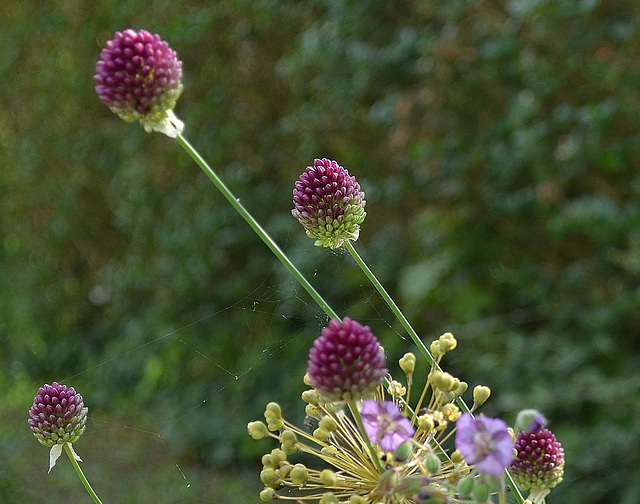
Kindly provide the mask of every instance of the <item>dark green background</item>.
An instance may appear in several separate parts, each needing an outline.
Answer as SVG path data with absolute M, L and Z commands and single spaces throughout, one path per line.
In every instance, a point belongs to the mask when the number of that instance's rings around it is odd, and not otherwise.
M 640 447 L 640 15 L 636 1 L 561 0 L 467 1 L 101 1 L 11 2 L 0 9 L 0 499 L 8 503 L 90 502 L 66 459 L 47 476 L 47 450 L 32 439 L 25 419 L 38 386 L 56 379 L 79 389 L 90 409 L 89 429 L 75 446 L 99 495 L 105 503 L 257 502 L 259 456 L 274 446 L 247 438 L 246 422 L 259 418 L 267 400 L 279 400 L 291 419 L 301 420 L 300 390 L 308 349 L 326 318 L 173 140 L 119 120 L 95 96 L 92 78 L 100 51 L 114 31 L 130 27 L 160 33 L 184 62 L 184 91 L 175 111 L 187 123 L 185 134 L 339 313 L 372 325 L 393 361 L 413 346 L 348 255 L 315 248 L 290 213 L 293 182 L 314 157 L 334 158 L 356 175 L 366 195 L 368 212 L 357 247 L 427 342 L 448 330 L 461 342 L 444 366 L 471 384 L 488 384 L 494 392 L 484 411 L 513 421 L 519 408 L 541 408 L 566 450 L 566 479 L 549 497 L 548 504 L 636 503 L 640 485 L 637 463 Z

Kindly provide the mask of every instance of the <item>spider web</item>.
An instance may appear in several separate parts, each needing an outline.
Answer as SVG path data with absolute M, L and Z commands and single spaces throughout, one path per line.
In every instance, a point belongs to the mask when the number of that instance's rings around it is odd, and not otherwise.
M 148 422 L 138 424 L 111 417 L 104 410 L 93 415 L 90 408 L 88 431 L 82 439 L 98 436 L 113 437 L 135 446 L 145 447 L 152 454 L 144 455 L 146 463 L 165 474 L 163 488 L 169 502 L 219 502 L 220 497 L 208 495 L 211 490 L 204 485 L 202 471 L 197 465 L 181 463 L 182 458 L 162 432 L 168 421 L 188 432 L 193 420 L 202 408 L 216 408 L 226 397 L 227 389 L 243 379 L 262 379 L 283 366 L 285 358 L 278 358 L 291 347 L 303 345 L 299 338 L 306 338 L 306 351 L 328 321 L 328 317 L 297 283 L 291 275 L 277 284 L 273 279 L 274 268 L 282 267 L 274 257 L 272 268 L 253 284 L 247 286 L 247 293 L 238 300 L 167 332 L 153 337 L 66 379 L 70 381 L 78 376 L 101 371 L 115 364 L 121 367 L 141 354 L 153 354 L 156 347 L 171 344 L 182 346 L 200 368 L 213 368 L 224 378 L 206 395 L 189 399 L 183 413 L 169 420 Z M 259 327 L 262 341 L 260 355 L 252 357 L 246 364 L 246 354 L 238 359 L 235 367 L 211 354 L 200 338 L 189 337 L 201 327 L 207 326 L 230 313 L 244 322 L 258 315 L 266 321 Z M 373 314 L 360 322 L 377 327 L 382 324 L 397 334 L 389 321 L 393 317 L 379 308 L 378 297 L 363 275 L 358 300 L 353 306 L 342 305 L 337 311 L 342 317 L 352 309 Z M 282 325 L 288 323 L 286 314 L 301 304 L 313 315 L 310 320 L 299 322 L 297 329 L 282 330 Z M 235 404 L 227 404 L 237 421 L 235 427 L 246 436 L 246 423 L 261 418 L 247 415 L 241 399 Z M 248 474 L 254 479 L 248 484 L 253 490 L 254 501 L 259 502 L 257 493 L 262 486 L 259 481 L 259 467 L 253 465 Z M 105 455 L 93 453 L 80 445 L 81 454 L 93 464 Z M 336 263 L 351 259 L 343 253 L 323 250 L 323 253 L 333 253 Z M 118 454 L 107 457 L 106 463 L 123 464 Z M 274 390 L 270 400 L 279 401 L 284 400 L 281 391 Z M 115 495 L 127 495 L 126 491 L 111 488 Z M 90 397 L 85 393 L 85 406 L 90 404 Z M 317 271 L 309 275 L 312 284 Z M 299 357 L 306 363 L 306 354 Z M 311 242 L 298 246 L 313 246 Z M 159 459 L 161 468 L 155 466 Z M 302 387 L 301 374 L 298 378 Z

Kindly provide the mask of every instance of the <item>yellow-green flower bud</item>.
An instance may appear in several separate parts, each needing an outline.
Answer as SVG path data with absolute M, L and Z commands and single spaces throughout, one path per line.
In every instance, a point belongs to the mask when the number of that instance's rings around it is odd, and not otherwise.
M 296 444 L 298 440 L 296 434 L 290 429 L 286 429 L 281 433 L 280 440 L 282 445 L 288 447 L 290 447 Z
M 329 469 L 325 469 L 321 472 L 320 477 L 320 482 L 325 486 L 335 486 L 337 482 L 337 477 L 334 471 L 333 471 Z
M 321 411 L 318 406 L 311 404 L 307 404 L 305 407 L 305 413 L 310 416 L 317 418 L 321 416 Z
M 260 474 L 260 478 L 262 482 L 265 486 L 273 486 L 279 481 L 278 475 L 273 468 L 267 468 L 262 470 Z
M 289 474 L 292 468 L 292 466 L 291 465 L 287 463 L 283 463 L 277 470 L 277 472 L 278 476 L 282 479 L 286 478 Z
M 440 336 L 438 340 L 440 344 L 440 348 L 443 354 L 454 349 L 457 347 L 457 341 L 451 332 L 447 332 Z
M 335 452 L 331 449 L 327 447 L 323 447 L 321 450 L 321 453 L 326 457 L 331 457 L 335 456 Z
M 275 489 L 271 488 L 266 488 L 261 491 L 259 495 L 261 501 L 271 501 L 275 499 L 277 494 L 276 493 Z
M 317 392 L 313 389 L 309 390 L 305 390 L 302 394 L 301 396 L 303 401 L 313 405 L 317 405 L 319 400 L 319 398 Z
M 308 470 L 303 464 L 297 463 L 291 470 L 289 474 L 291 480 L 294 485 L 301 485 L 307 480 L 308 476 Z
M 288 455 L 292 454 L 297 453 L 300 451 L 299 446 L 298 444 L 288 445 L 282 445 L 281 443 L 281 447 L 284 452 Z
M 274 432 L 282 430 L 284 427 L 284 423 L 282 419 L 269 419 L 271 420 L 267 420 L 267 426 L 269 430 Z
M 333 432 L 337 430 L 338 426 L 336 421 L 333 417 L 326 415 L 321 418 L 321 419 L 319 423 L 319 428 L 326 430 L 328 432 Z
M 400 368 L 407 374 L 412 374 L 415 369 L 416 358 L 414 354 L 409 352 L 404 354 L 404 355 L 399 361 Z
M 441 467 L 441 462 L 438 456 L 432 453 L 427 455 L 425 459 L 425 464 L 427 471 L 431 474 L 437 474 Z
M 321 441 L 325 441 L 330 435 L 330 433 L 326 430 L 322 428 L 317 428 L 313 433 L 313 437 Z
M 452 462 L 457 464 L 464 461 L 464 458 L 458 449 L 457 449 L 452 452 L 450 457 Z
M 359 495 L 351 495 L 350 500 L 349 499 L 348 504 L 366 504 L 367 500 L 363 497 Z
M 466 382 L 462 381 L 460 381 L 460 385 L 459 385 L 458 389 L 455 390 L 455 395 L 460 396 L 466 392 L 468 388 L 468 384 Z
M 269 461 L 271 465 L 271 467 L 279 467 L 281 461 L 282 462 L 283 462 L 287 459 L 286 454 L 283 450 L 276 448 L 277 449 L 273 449 L 269 455 Z
M 431 353 L 433 357 L 437 359 L 439 357 L 443 354 L 439 340 L 435 340 L 431 342 L 430 347 L 430 353 Z
M 426 432 L 431 431 L 435 426 L 435 422 L 432 414 L 425 414 L 417 417 L 417 424 L 419 428 Z
M 439 371 L 434 371 L 432 374 L 432 385 L 436 388 L 443 391 L 450 391 L 454 390 L 455 383 L 455 378 L 450 374 L 445 372 Z
M 257 421 L 255 422 L 249 422 L 247 426 L 248 432 L 251 437 L 255 440 L 263 439 L 268 436 L 268 431 L 266 426 L 263 422 Z
M 490 396 L 491 392 L 490 388 L 486 386 L 479 386 L 474 387 L 473 393 L 474 405 L 476 407 L 480 406 L 485 403 Z
M 282 416 L 281 408 L 277 402 L 271 402 L 267 404 L 264 415 L 266 420 L 276 419 L 280 419 Z
M 320 499 L 318 504 L 339 504 L 338 498 L 331 492 L 325 492 Z

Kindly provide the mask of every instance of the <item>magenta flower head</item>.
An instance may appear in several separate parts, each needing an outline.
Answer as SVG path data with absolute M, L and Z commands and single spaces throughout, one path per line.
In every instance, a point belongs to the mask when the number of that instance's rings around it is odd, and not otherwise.
M 468 413 L 463 413 L 456 422 L 456 434 L 455 445 L 469 465 L 474 465 L 479 472 L 499 477 L 514 458 L 513 451 L 514 444 L 505 421 L 498 418 L 495 419 L 483 416 L 473 417 Z
M 87 418 L 88 408 L 84 406 L 82 396 L 75 391 L 73 387 L 69 388 L 54 381 L 51 385 L 46 384 L 40 388 L 29 411 L 29 418 L 28 422 L 32 432 L 38 441 L 45 446 L 51 448 L 50 459 L 50 471 L 61 453 L 64 445 L 76 442 L 85 431 Z M 71 450 L 78 461 L 80 458 Z
M 379 401 L 372 399 L 365 399 L 362 403 L 362 407 L 361 416 L 365 431 L 370 441 L 379 445 L 382 450 L 392 452 L 396 450 L 399 446 L 413 436 L 414 430 L 409 419 L 403 416 L 394 402 L 390 401 Z
M 511 473 L 518 486 L 524 490 L 530 489 L 547 494 L 549 489 L 553 488 L 563 480 L 565 458 L 563 449 L 553 433 L 547 429 L 544 429 L 532 432 L 522 432 L 518 433 L 515 445 L 517 454 L 510 467 Z
M 315 245 L 335 249 L 341 247 L 348 240 L 356 241 L 359 235 L 360 225 L 366 216 L 364 194 L 356 180 L 347 170 L 334 161 L 323 158 L 314 160 L 313 166 L 308 166 L 295 185 L 293 192 L 294 208 L 291 213 L 302 225 L 310 238 L 316 239 Z
M 183 88 L 181 81 L 182 73 L 182 64 L 177 55 L 159 35 L 142 30 L 137 32 L 131 29 L 116 32 L 114 38 L 107 43 L 96 66 L 95 89 L 100 98 L 114 113 L 127 122 L 139 121 L 147 132 L 158 131 L 174 138 L 182 132 L 184 125 L 172 112 Z
M 308 374 L 311 384 L 326 401 L 355 400 L 373 395 L 377 387 L 381 384 L 386 373 L 384 353 L 377 339 L 368 326 L 364 326 L 346 316 L 341 322 L 333 318 L 327 327 L 322 330 L 321 336 L 315 340 L 309 354 Z

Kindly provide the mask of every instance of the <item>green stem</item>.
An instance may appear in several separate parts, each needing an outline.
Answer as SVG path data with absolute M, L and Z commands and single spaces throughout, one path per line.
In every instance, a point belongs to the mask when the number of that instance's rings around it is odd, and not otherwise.
M 356 262 L 380 294 L 396 317 L 400 322 L 429 363 L 430 365 L 434 365 L 435 361 L 430 351 L 422 341 L 407 319 L 381 283 L 374 274 L 355 249 L 351 241 L 346 241 L 345 246 Z
M 372 444 L 365 429 L 363 424 L 361 415 L 354 401 L 349 401 L 349 406 L 352 414 L 356 422 L 371 455 L 372 459 L 376 465 L 380 475 L 382 475 L 384 471 L 380 460 L 375 449 Z
M 345 247 L 385 301 L 398 320 L 405 329 L 413 341 L 420 350 L 431 366 L 434 365 L 440 370 L 440 366 L 435 361 L 431 353 L 413 328 L 408 320 L 388 293 L 384 287 L 358 253 L 354 247 L 351 241 L 345 241 Z M 507 480 L 519 503 L 522 503 L 524 499 L 510 473 L 505 470 Z M 465 402 L 462 397 L 458 396 L 456 400 L 460 408 L 465 412 L 470 413 L 470 409 Z
M 102 504 L 102 502 L 97 495 L 91 486 L 79 465 L 70 448 L 69 443 L 65 443 L 63 446 L 66 453 L 85 488 L 96 504 Z
M 245 220 L 273 253 L 290 272 L 326 314 L 332 318 L 340 319 L 336 313 L 300 272 L 263 228 L 231 192 L 208 164 L 182 135 L 178 135 L 176 139 L 183 148 L 200 167 L 234 208 Z

